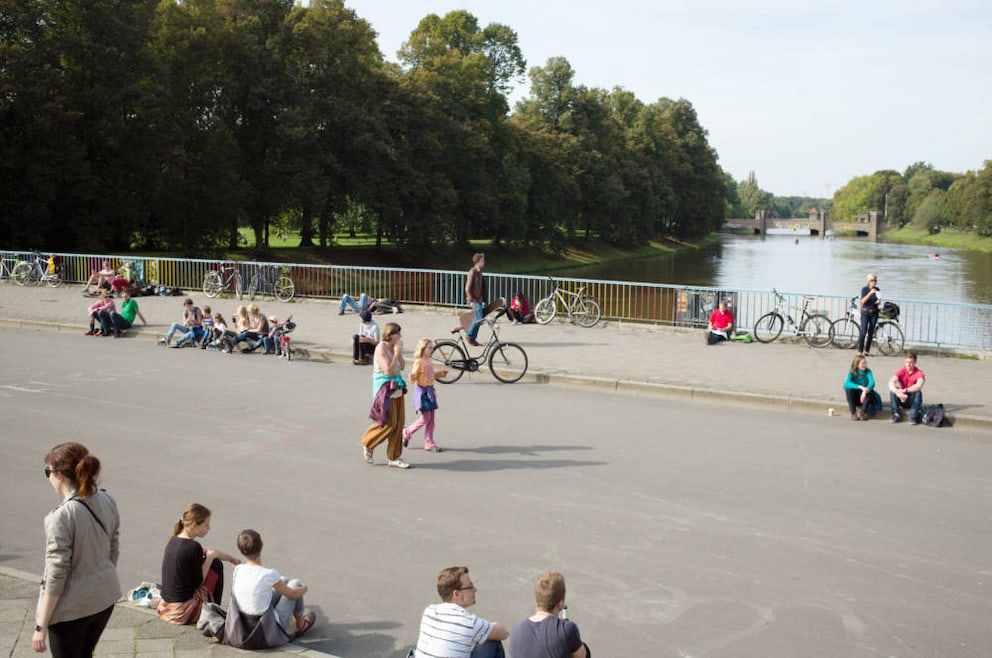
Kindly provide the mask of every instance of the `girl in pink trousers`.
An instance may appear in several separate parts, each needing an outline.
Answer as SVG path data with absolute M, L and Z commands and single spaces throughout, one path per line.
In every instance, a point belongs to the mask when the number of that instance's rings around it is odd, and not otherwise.
M 424 439 L 424 450 L 432 452 L 440 452 L 441 448 L 435 444 L 433 438 L 435 422 L 435 411 L 438 407 L 435 392 L 435 373 L 430 357 L 434 345 L 432 340 L 428 338 L 422 338 L 418 343 L 414 352 L 415 359 L 410 378 L 414 386 L 412 401 L 415 411 L 419 414 L 419 418 L 412 424 L 403 430 L 403 446 L 407 446 L 412 435 L 423 426 L 425 430 Z M 446 376 L 447 370 L 437 373 L 438 376 Z

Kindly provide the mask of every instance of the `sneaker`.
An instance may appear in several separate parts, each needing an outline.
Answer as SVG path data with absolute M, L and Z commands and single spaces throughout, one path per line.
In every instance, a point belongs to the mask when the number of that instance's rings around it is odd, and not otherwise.
M 339 316 L 345 314 L 345 310 L 344 309 L 340 309 L 338 313 Z
M 438 453 L 442 452 L 442 451 L 441 447 L 436 445 L 429 446 L 425 446 L 425 451 L 430 452 Z
M 95 334 L 95 331 L 93 330 L 89 330 L 85 332 L 84 335 L 89 336 L 91 336 Z
M 920 420 L 917 418 L 911 418 L 910 420 L 910 424 L 911 426 L 915 426 L 920 424 Z
M 374 460 L 372 451 L 368 449 L 363 445 L 363 456 L 366 463 L 370 464 L 374 464 Z
M 711 336 L 713 335 L 711 333 L 708 329 L 704 334 L 704 342 L 707 346 L 712 344 Z
M 401 459 L 394 460 L 388 460 L 388 466 L 402 469 L 406 469 L 410 468 L 410 465 Z
M 170 345 L 170 339 L 169 339 L 165 337 L 159 339 L 157 344 L 161 346 L 169 347 Z
M 851 419 L 852 421 L 856 421 L 860 420 L 856 412 L 855 414 L 851 414 Z
M 476 339 L 472 338 L 467 338 L 467 342 L 471 345 L 477 347 L 481 345 Z
M 891 421 L 892 423 L 896 423 L 900 422 L 900 418 L 899 414 L 895 413 L 893 415 L 892 413 Z

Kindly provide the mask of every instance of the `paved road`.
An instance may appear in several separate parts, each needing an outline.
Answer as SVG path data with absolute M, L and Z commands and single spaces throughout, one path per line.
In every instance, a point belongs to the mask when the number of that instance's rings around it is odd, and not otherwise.
M 780 411 L 538 384 L 499 385 L 488 374 L 442 389 L 437 455 L 409 449 L 410 472 L 362 462 L 358 443 L 370 397 L 370 370 L 340 363 L 282 362 L 272 358 L 153 348 L 149 342 L 0 329 L 0 407 L 6 425 L 0 495 L 12 502 L 0 519 L 3 565 L 36 573 L 40 570 L 41 517 L 56 502 L 40 471 L 46 448 L 68 438 L 82 438 L 105 462 L 105 484 L 118 498 L 125 523 L 120 572 L 126 586 L 157 577 L 161 548 L 184 504 L 196 499 L 215 511 L 209 542 L 231 551 L 238 530 L 254 525 L 266 539 L 266 562 L 311 584 L 308 602 L 318 613 L 318 628 L 304 645 L 341 656 L 399 656 L 415 641 L 420 609 L 435 598 L 433 582 L 439 567 L 468 563 L 480 588 L 477 613 L 511 624 L 529 613 L 533 578 L 542 568 L 558 568 L 568 576 L 570 612 L 599 656 L 988 656 L 992 651 L 987 622 L 992 609 L 989 580 L 992 445 L 988 433 L 960 427 L 945 431 Z

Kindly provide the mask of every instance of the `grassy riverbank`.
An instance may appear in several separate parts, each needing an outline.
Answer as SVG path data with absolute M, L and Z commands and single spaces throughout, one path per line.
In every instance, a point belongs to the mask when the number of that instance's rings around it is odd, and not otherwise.
M 922 245 L 978 251 L 986 253 L 992 253 L 992 237 L 981 237 L 976 233 L 946 229 L 936 234 L 930 234 L 928 231 L 907 226 L 902 228 L 888 230 L 879 235 L 880 241 L 893 243 Z
M 327 249 L 297 247 L 298 241 L 291 237 L 274 243 L 268 250 L 261 252 L 249 247 L 225 254 L 225 258 L 320 264 L 462 270 L 470 266 L 473 252 L 484 251 L 487 256 L 487 267 L 493 271 L 514 274 L 529 274 L 550 272 L 595 264 L 661 256 L 685 249 L 694 249 L 713 244 L 718 239 L 714 236 L 695 243 L 684 243 L 666 240 L 652 241 L 633 249 L 625 249 L 598 239 L 581 240 L 559 257 L 537 249 L 529 248 L 512 249 L 494 246 L 491 241 L 474 241 L 468 245 L 456 245 L 424 252 L 414 252 L 387 245 L 377 248 L 367 240 L 340 240 L 339 244 Z

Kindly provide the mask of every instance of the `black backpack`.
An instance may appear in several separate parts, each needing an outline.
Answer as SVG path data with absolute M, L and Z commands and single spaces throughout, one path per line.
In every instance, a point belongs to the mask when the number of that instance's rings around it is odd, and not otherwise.
M 925 406 L 921 411 L 921 422 L 925 425 L 935 427 L 940 427 L 944 425 L 945 420 L 945 416 L 943 404 L 939 403 L 938 404 Z

